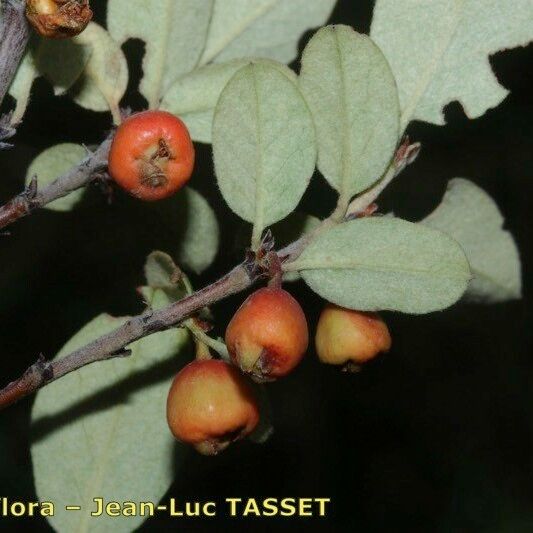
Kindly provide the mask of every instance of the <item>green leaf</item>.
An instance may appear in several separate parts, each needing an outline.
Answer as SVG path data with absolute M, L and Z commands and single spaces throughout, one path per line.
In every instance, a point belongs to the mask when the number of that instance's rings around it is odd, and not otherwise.
M 53 86 L 55 95 L 65 94 L 79 78 L 84 70 L 91 54 L 90 47 L 77 45 L 72 39 L 64 40 L 41 39 L 35 38 L 30 43 L 15 76 L 10 88 L 10 94 L 17 100 L 17 104 L 12 121 L 16 123 L 22 119 L 28 103 L 32 86 L 35 79 L 43 75 Z
M 481 116 L 486 110 L 499 104 L 508 93 L 498 82 L 492 71 L 488 56 L 504 49 L 526 45 L 533 37 L 531 0 L 516 0 L 512 2 L 497 0 L 435 0 L 423 2 L 419 0 L 376 0 L 371 31 L 371 36 L 381 48 L 392 67 L 399 89 L 402 112 L 402 131 L 411 120 L 416 119 L 444 125 L 443 107 L 450 102 L 456 100 L 460 101 L 469 117 L 474 118 Z
M 337 0 L 216 0 L 205 49 L 200 63 L 223 62 L 231 59 L 254 56 L 274 59 L 288 64 L 297 56 L 299 38 L 306 30 L 320 26 L 328 19 Z
M 495 202 L 480 188 L 468 180 L 457 178 L 450 181 L 447 191 L 440 206 L 430 215 L 422 221 L 423 224 L 447 233 L 459 242 L 467 256 L 474 276 L 465 295 L 468 300 L 488 302 L 501 302 L 521 297 L 521 268 L 518 250 L 511 234 L 503 228 L 504 220 Z
M 27 186 L 35 175 L 37 178 L 38 189 L 42 189 L 67 172 L 74 166 L 80 163 L 87 155 L 87 149 L 80 145 L 69 143 L 54 146 L 42 152 L 33 160 L 28 169 L 26 175 L 26 184 Z M 79 201 L 83 195 L 84 189 L 78 189 L 63 197 L 52 202 L 44 208 L 61 212 L 71 211 Z
M 235 60 L 225 63 L 208 65 L 195 70 L 177 80 L 166 93 L 161 104 L 161 108 L 179 116 L 186 124 L 193 139 L 201 142 L 210 143 L 211 139 L 214 110 L 222 91 L 227 83 L 237 71 L 249 62 L 249 60 Z
M 204 49 L 207 32 L 212 12 L 213 0 L 159 0 L 155 1 L 139 0 L 108 0 L 107 24 L 111 34 L 120 44 L 131 38 L 139 38 L 145 41 L 146 50 L 143 62 L 143 79 L 140 86 L 141 93 L 146 97 L 151 108 L 158 107 L 161 97 L 165 94 L 176 79 L 195 68 Z
M 346 26 L 327 26 L 317 32 L 304 50 L 300 78 L 300 86 L 310 106 L 317 130 L 318 149 L 318 168 L 332 186 L 347 200 L 355 194 L 367 188 L 380 178 L 391 160 L 398 141 L 399 129 L 399 104 L 395 82 L 389 66 L 383 55 L 370 39 Z
M 180 228 L 175 228 L 181 232 L 177 240 L 175 254 L 180 267 L 188 268 L 198 275 L 213 263 L 219 248 L 219 226 L 215 213 L 203 196 L 187 186 L 179 196 L 178 214 L 180 221 Z
M 56 531 L 126 532 L 133 531 L 144 521 L 145 517 L 91 517 L 89 513 L 94 508 L 93 497 L 102 497 L 108 501 L 142 501 L 157 502 L 162 498 L 170 485 L 177 467 L 183 462 L 186 450 L 175 442 L 168 429 L 165 418 L 165 404 L 172 377 L 188 350 L 188 334 L 183 330 L 171 330 L 146 337 L 130 346 L 134 353 L 130 357 L 91 364 L 50 384 L 38 393 L 32 412 L 32 431 L 33 441 L 31 449 L 37 494 L 40 501 L 52 501 L 55 505 L 55 516 L 48 518 Z M 121 325 L 126 320 L 101 315 L 81 329 L 58 354 L 59 358 Z M 81 505 L 82 511 L 65 511 L 65 505 Z
M 173 288 L 177 286 L 181 276 L 181 272 L 174 262 L 170 255 L 160 251 L 153 251 L 147 258 L 144 269 L 146 280 L 149 287 L 156 288 Z
M 147 286 L 140 288 L 141 293 L 147 304 L 154 309 L 159 309 L 183 298 L 186 294 L 186 289 L 181 280 L 182 273 L 176 265 L 170 255 L 160 251 L 153 251 L 147 258 L 144 270 L 147 283 Z
M 85 46 L 73 39 L 56 40 L 41 38 L 38 42 L 28 53 L 34 57 L 34 61 L 39 75 L 43 75 L 53 86 L 55 95 L 61 95 L 67 92 L 75 83 L 80 78 L 86 67 L 92 54 L 92 50 L 90 46 Z
M 340 225 L 318 235 L 291 266 L 290 270 L 300 270 L 305 281 L 313 290 L 326 299 L 341 306 L 361 310 L 394 310 L 415 314 L 432 312 L 448 307 L 458 300 L 466 289 L 470 276 L 469 266 L 464 253 L 456 241 L 443 233 L 423 226 L 392 218 L 374 217 L 354 220 Z
M 112 111 L 116 122 L 119 122 L 119 103 L 127 89 L 128 81 L 128 68 L 125 56 L 116 41 L 101 26 L 91 22 L 84 31 L 72 40 L 77 44 L 91 48 L 91 54 L 82 76 L 72 91 L 73 98 L 82 107 L 95 111 Z
M 19 123 L 24 115 L 30 99 L 31 90 L 34 81 L 38 75 L 33 55 L 29 50 L 24 56 L 19 66 L 9 89 L 9 93 L 16 101 L 16 105 L 11 120 L 13 124 Z
M 175 259 L 180 269 L 200 274 L 212 264 L 218 252 L 220 237 L 219 225 L 215 213 L 205 198 L 199 193 L 189 187 L 185 187 L 176 195 L 164 202 L 147 205 L 147 215 L 150 219 L 150 223 L 146 225 L 146 231 L 150 236 L 155 230 L 161 238 L 161 249 Z
M 254 224 L 254 239 L 256 243 L 263 229 L 286 216 L 294 210 L 306 189 L 313 173 L 316 159 L 315 133 L 309 110 L 289 70 L 281 65 L 276 66 L 271 62 L 254 62 L 239 70 L 224 89 L 216 108 L 213 126 L 213 143 L 214 159 L 218 183 L 224 198 L 232 210 L 242 218 Z

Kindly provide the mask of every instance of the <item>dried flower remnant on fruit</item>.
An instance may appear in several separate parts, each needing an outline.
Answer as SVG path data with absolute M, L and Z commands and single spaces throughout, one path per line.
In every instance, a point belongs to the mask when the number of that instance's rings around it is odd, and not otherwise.
M 346 370 L 357 370 L 361 365 L 375 357 L 380 353 L 389 351 L 392 342 L 388 327 L 377 313 L 364 312 L 343 308 L 329 303 L 321 313 L 317 327 L 315 339 L 316 350 L 320 360 L 326 364 L 343 365 Z
M 258 290 L 248 297 L 237 311 L 227 327 L 225 339 L 232 361 L 258 382 L 271 381 L 288 374 L 298 365 L 307 350 L 308 342 L 308 329 L 305 315 L 300 305 L 289 293 L 282 289 L 267 287 Z
M 215 455 L 222 451 L 232 443 L 249 435 L 256 427 L 259 421 L 259 407 L 251 386 L 236 368 L 222 360 L 195 360 L 181 370 L 176 376 L 169 392 L 167 403 L 167 419 L 170 430 L 179 441 L 193 445 L 203 455 Z
M 66 39 L 80 34 L 86 27 L 91 20 L 93 15 L 92 11 L 89 5 L 89 0 L 27 0 L 26 7 L 26 15 L 29 21 L 38 34 L 46 38 L 59 39 Z
M 109 173 L 116 183 L 135 197 L 149 201 L 164 199 L 181 189 L 190 178 L 194 167 L 195 150 L 186 126 L 178 117 L 166 112 L 153 110 L 135 114 L 126 119 L 118 128 L 112 143 L 109 158 Z

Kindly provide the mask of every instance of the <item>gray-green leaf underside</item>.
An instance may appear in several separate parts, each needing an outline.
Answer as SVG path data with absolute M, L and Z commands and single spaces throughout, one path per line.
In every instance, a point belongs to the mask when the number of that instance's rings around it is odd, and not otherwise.
M 468 258 L 474 276 L 464 297 L 469 300 L 487 302 L 501 302 L 521 297 L 521 270 L 519 254 L 512 235 L 503 228 L 504 220 L 496 204 L 483 190 L 468 180 L 457 178 L 450 181 L 447 191 L 440 206 L 421 223 L 442 231 L 450 235 L 460 243 Z
M 146 48 L 143 64 L 143 78 L 139 90 L 148 100 L 150 107 L 157 107 L 160 100 L 176 79 L 195 68 L 204 49 L 208 29 L 212 14 L 213 0 L 109 0 L 107 15 L 108 28 L 112 36 L 121 44 L 129 38 L 141 38 L 145 43 Z
M 379 49 L 367 36 L 359 34 L 347 26 L 338 25 L 325 27 L 318 31 L 303 52 L 300 85 L 311 109 L 317 130 L 318 152 L 318 168 L 328 181 L 344 198 L 348 198 L 370 186 L 379 179 L 390 162 L 398 141 L 400 112 L 396 85 L 388 63 Z
M 456 100 L 460 101 L 469 117 L 476 118 L 483 114 L 486 110 L 499 104 L 509 92 L 498 83 L 489 63 L 489 55 L 501 50 L 527 44 L 533 37 L 533 5 L 531 0 L 376 0 L 371 30 L 371 36 L 380 47 L 390 63 L 398 85 L 402 110 L 402 131 L 411 120 L 417 119 L 444 125 L 443 107 L 450 102 Z
M 212 126 L 214 111 L 222 90 L 237 71 L 247 64 L 250 60 L 239 59 L 224 63 L 208 65 L 195 70 L 177 80 L 166 93 L 161 104 L 161 108 L 179 116 L 186 124 L 193 139 L 201 142 L 210 143 L 212 136 Z
M 92 364 L 66 376 L 42 389 L 38 394 L 32 412 L 32 457 L 37 495 L 40 501 L 53 501 L 56 508 L 55 516 L 48 519 L 57 531 L 126 532 L 135 530 L 143 521 L 144 517 L 91 517 L 88 512 L 94 508 L 93 497 L 102 497 L 108 501 L 145 501 L 158 502 L 164 495 L 173 479 L 176 467 L 183 461 L 185 450 L 175 442 L 168 429 L 165 418 L 165 403 L 171 380 L 181 358 L 188 350 L 188 336 L 184 330 L 172 330 L 147 337 L 131 345 L 133 353 L 130 357 Z M 61 357 L 79 347 L 120 326 L 126 320 L 101 315 L 81 329 L 56 356 Z M 65 511 L 65 505 L 81 505 L 82 511 Z
M 288 63 L 296 57 L 300 37 L 307 29 L 319 27 L 328 19 L 337 0 L 215 0 L 213 15 L 210 25 L 205 48 L 202 55 L 201 64 L 212 62 L 223 62 L 233 59 L 247 57 L 262 57 Z
M 290 270 L 300 270 L 303 278 L 312 289 L 327 300 L 345 307 L 361 310 L 393 310 L 416 314 L 432 312 L 448 307 L 458 300 L 465 291 L 471 275 L 466 257 L 458 243 L 450 237 L 438 231 L 398 219 L 386 217 L 373 217 L 350 221 L 318 235 L 291 266 Z
M 28 169 L 26 175 L 26 186 L 35 176 L 37 179 L 38 190 L 42 189 L 80 163 L 88 154 L 87 149 L 80 145 L 69 143 L 64 143 L 52 147 L 42 152 L 33 160 Z M 72 210 L 74 206 L 78 203 L 83 195 L 84 189 L 78 189 L 64 197 L 56 200 L 47 205 L 46 209 L 63 212 Z
M 207 201 L 200 193 L 189 187 L 185 188 L 168 201 L 164 208 L 154 209 L 154 214 L 161 221 L 160 225 L 168 231 L 172 242 L 165 250 L 175 258 L 180 268 L 193 271 L 198 274 L 202 272 L 212 264 L 218 251 L 220 238 L 219 223 L 213 210 Z
M 253 223 L 258 232 L 269 225 L 283 218 L 295 209 L 305 190 L 313 173 L 316 160 L 316 148 L 314 127 L 309 110 L 295 82 L 291 71 L 280 64 L 259 61 L 251 63 L 238 71 L 225 88 L 216 108 L 213 126 L 213 146 L 215 166 L 218 183 L 224 198 L 232 210 L 242 218 Z
M 119 103 L 126 90 L 128 81 L 128 72 L 126 60 L 119 46 L 104 29 L 92 21 L 83 33 L 72 39 L 55 41 L 47 39 L 35 39 L 28 48 L 10 88 L 10 93 L 17 101 L 13 122 L 17 122 L 22 118 L 29 100 L 33 81 L 40 76 L 44 76 L 53 86 L 55 94 L 69 93 L 80 106 L 95 111 L 118 110 Z

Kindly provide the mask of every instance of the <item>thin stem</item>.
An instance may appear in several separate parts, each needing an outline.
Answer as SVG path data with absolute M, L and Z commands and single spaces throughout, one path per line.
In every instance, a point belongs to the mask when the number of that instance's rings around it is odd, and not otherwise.
M 203 329 L 197 325 L 194 319 L 187 319 L 183 324 L 194 336 L 197 340 L 204 344 L 215 351 L 217 353 L 225 360 L 229 360 L 229 353 L 226 344 L 211 337 L 203 331 Z
M 24 191 L 4 205 L 0 207 L 0 229 L 1 229 L 26 216 L 35 210 L 43 207 L 55 200 L 65 196 L 75 190 L 85 186 L 92 180 L 97 173 L 106 167 L 111 141 L 109 137 L 97 148 L 95 152 L 87 156 L 82 162 L 41 190 L 38 187 L 38 180 L 34 178 L 30 184 Z
M 199 310 L 251 286 L 262 274 L 254 269 L 254 265 L 243 263 L 235 268 L 219 280 L 183 299 L 157 311 L 148 311 L 131 319 L 115 330 L 58 360 L 46 362 L 41 358 L 24 373 L 21 377 L 0 390 L 0 409 L 4 408 L 63 376 L 92 363 L 120 356 L 129 355 L 128 346 L 143 337 L 172 328 Z
M 406 166 L 414 162 L 418 155 L 421 147 L 420 143 L 411 144 L 407 136 L 398 149 L 393 161 L 382 178 L 372 187 L 365 192 L 356 197 L 348 207 L 346 213 L 347 218 L 355 218 L 362 215 L 366 210 L 381 194 L 384 190 L 392 181 L 396 177 L 404 170 Z
M 350 219 L 365 215 L 367 211 L 391 181 L 403 171 L 407 166 L 415 161 L 420 151 L 421 147 L 420 143 L 410 144 L 409 138 L 406 136 L 396 153 L 393 161 L 384 175 L 376 184 L 365 192 L 356 197 L 345 210 L 343 203 L 339 202 L 335 210 L 330 217 L 324 220 L 315 230 L 310 232 L 284 249 L 288 257 L 284 257 L 280 252 L 279 256 L 282 264 L 282 268 L 284 272 L 297 271 L 301 269 L 301 264 L 298 264 L 297 260 L 302 251 L 307 247 L 312 240 L 325 231 L 338 224 Z
M 120 125 L 122 121 L 122 115 L 119 106 L 115 103 L 113 103 L 109 102 L 109 105 L 113 120 L 113 124 L 116 126 Z

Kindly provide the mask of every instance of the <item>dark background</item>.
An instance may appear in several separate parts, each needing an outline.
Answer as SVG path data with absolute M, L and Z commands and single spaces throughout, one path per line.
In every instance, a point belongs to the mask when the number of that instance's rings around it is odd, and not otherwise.
M 380 206 L 412 221 L 421 218 L 438 203 L 450 178 L 467 177 L 483 187 L 498 203 L 519 246 L 523 260 L 524 300 L 488 307 L 459 304 L 443 312 L 425 316 L 385 315 L 393 335 L 393 350 L 355 376 L 319 365 L 312 350 L 296 373 L 270 387 L 276 433 L 266 445 L 239 444 L 215 459 L 192 455 L 167 495 L 182 500 L 222 499 L 227 496 L 327 496 L 333 500 L 327 519 L 192 520 L 185 523 L 163 518 L 149 520 L 143 529 L 155 531 L 181 527 L 187 531 L 215 531 L 225 526 L 237 532 L 252 527 L 257 531 L 285 530 L 352 531 L 459 531 L 508 532 L 533 531 L 533 447 L 532 263 L 533 158 L 531 149 L 533 114 L 532 46 L 495 54 L 490 61 L 499 80 L 511 93 L 501 105 L 475 121 L 468 120 L 458 102 L 446 107 L 446 127 L 415 123 L 409 129 L 412 138 L 423 143 L 422 155 L 386 192 Z M 140 312 L 141 306 L 133 288 L 141 284 L 144 258 L 151 250 L 164 247 L 177 237 L 164 226 L 152 207 L 118 193 L 110 206 L 96 187 L 73 212 L 65 214 L 41 211 L 11 227 L 11 236 L 0 236 L 0 350 L 2 383 L 17 377 L 41 352 L 50 357 L 85 323 L 105 310 L 117 315 Z M 0 202 L 20 192 L 28 163 L 43 149 L 60 142 L 98 143 L 111 125 L 109 115 L 86 112 L 65 97 L 55 98 L 46 82 L 39 80 L 34 87 L 33 99 L 12 150 L 0 153 Z M 0 495 L 24 501 L 36 500 L 30 462 L 29 399 L 0 414 Z M 192 183 L 216 207 L 225 241 L 215 265 L 203 276 L 193 280 L 199 286 L 213 279 L 239 259 L 232 242 L 244 225 L 227 209 L 214 183 L 209 146 L 198 145 L 198 167 Z M 368 33 L 373 2 L 340 0 L 331 19 Z M 326 216 L 336 199 L 318 176 L 302 200 L 302 210 Z M 302 303 L 314 328 L 322 302 L 300 283 L 290 288 Z M 143 46 L 139 41 L 126 44 L 134 84 L 139 76 Z M 0 526 L 51 530 L 43 519 L 1 519 Z M 242 299 L 242 295 L 216 307 L 220 331 Z M 124 104 L 141 109 L 143 99 L 132 89 Z M 104 21 L 105 2 L 93 2 L 97 21 Z

